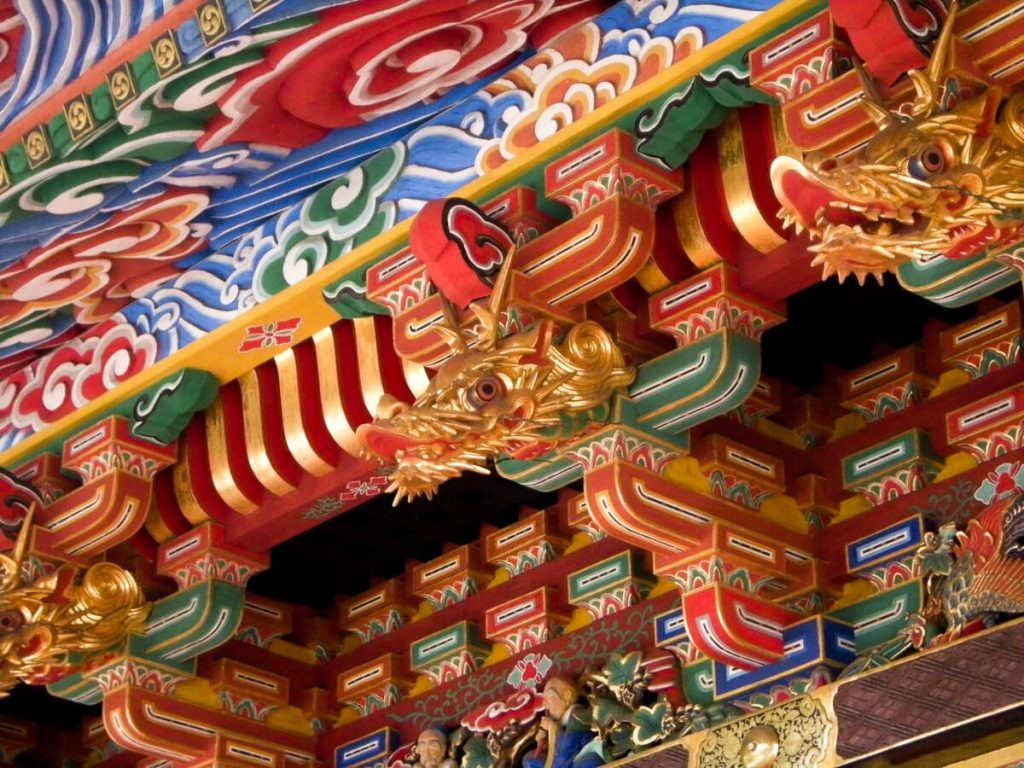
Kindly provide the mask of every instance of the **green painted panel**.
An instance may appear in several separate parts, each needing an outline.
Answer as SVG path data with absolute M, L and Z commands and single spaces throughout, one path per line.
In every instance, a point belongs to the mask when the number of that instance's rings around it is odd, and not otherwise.
M 905 626 L 908 613 L 920 611 L 922 601 L 922 583 L 918 580 L 913 580 L 876 594 L 836 611 L 831 611 L 829 615 L 852 625 L 854 629 L 858 655 L 871 648 L 894 639 Z
M 714 702 L 714 686 L 713 663 L 711 659 L 706 658 L 684 666 L 682 672 L 683 686 L 688 703 L 704 706 L 711 706 Z
M 612 590 L 635 578 L 643 578 L 643 573 L 636 553 L 628 551 L 606 559 L 574 573 L 568 577 L 568 601 L 574 604 Z
M 945 307 L 960 307 L 1020 282 L 1020 275 L 1015 269 L 995 261 L 983 255 L 972 259 L 956 260 L 937 257 L 927 262 L 907 262 L 898 267 L 896 272 L 898 281 L 907 290 Z
M 920 460 L 939 462 L 938 457 L 932 452 L 930 438 L 927 432 L 919 429 L 912 429 L 844 458 L 842 462 L 843 482 L 845 487 L 850 487 L 867 482 L 872 479 L 888 475 L 900 469 L 905 468 Z
M 133 655 L 173 663 L 191 659 L 224 643 L 235 634 L 243 613 L 245 591 L 243 587 L 211 579 L 162 599 L 156 603 L 142 635 L 132 636 L 129 648 Z
M 629 390 L 629 397 L 636 410 L 638 423 L 650 429 L 671 433 L 679 433 L 738 407 L 754 392 L 760 371 L 760 346 L 758 342 L 728 330 L 722 330 L 659 357 L 640 366 L 636 380 Z
M 423 669 L 437 662 L 454 656 L 464 651 L 487 651 L 487 645 L 480 640 L 477 626 L 470 622 L 462 621 L 412 643 L 410 647 L 411 660 L 410 665 L 413 669 Z

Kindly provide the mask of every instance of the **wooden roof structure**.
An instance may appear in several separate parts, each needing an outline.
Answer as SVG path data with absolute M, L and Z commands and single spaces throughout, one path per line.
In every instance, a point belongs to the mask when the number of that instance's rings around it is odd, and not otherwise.
M 1024 208 L 1024 4 L 1018 0 L 714 0 L 0 0 L 0 693 L 0 765 L 438 768 L 416 737 L 436 726 L 460 768 L 634 766 L 1018 766 L 1024 762 L 1024 587 L 1024 396 L 1020 249 Z M 568 752 L 537 736 L 553 677 L 579 694 L 559 733 L 586 732 L 585 747 Z

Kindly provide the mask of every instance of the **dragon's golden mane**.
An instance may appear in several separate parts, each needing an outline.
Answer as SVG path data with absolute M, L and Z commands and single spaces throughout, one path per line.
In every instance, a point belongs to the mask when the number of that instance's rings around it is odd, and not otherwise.
M 526 330 L 502 337 L 500 333 L 514 253 L 507 254 L 488 303 L 473 303 L 468 307 L 474 323 L 465 330 L 456 319 L 454 311 L 445 303 L 444 322 L 437 328 L 448 343 L 452 355 L 440 366 L 426 391 L 408 406 L 386 396 L 380 401 L 374 421 L 357 430 L 364 455 L 391 465 L 389 491 L 395 491 L 395 503 L 421 495 L 432 497 L 441 483 L 467 472 L 488 473 L 488 465 L 502 457 L 536 450 L 547 444 L 546 432 L 557 432 L 563 414 L 585 412 L 609 400 L 620 389 L 631 383 L 635 375 L 609 333 L 595 321 L 585 321 L 571 326 L 559 340 L 553 322 L 542 318 Z

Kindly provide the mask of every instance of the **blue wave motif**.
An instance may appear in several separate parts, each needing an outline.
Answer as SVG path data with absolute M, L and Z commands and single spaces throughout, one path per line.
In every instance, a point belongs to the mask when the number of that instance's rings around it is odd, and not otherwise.
M 156 340 L 159 359 L 166 357 L 239 315 L 245 309 L 239 300 L 240 291 L 228 290 L 227 281 L 235 269 L 232 257 L 222 254 L 207 254 L 196 266 L 121 310 L 120 315 L 141 334 L 149 334 Z
M 700 29 L 706 42 L 717 39 L 777 4 L 777 0 L 719 0 L 713 3 L 684 0 L 655 0 L 654 2 L 634 3 L 620 3 L 594 20 L 603 31 L 645 29 L 653 36 L 673 37 L 685 27 L 694 27 Z
M 480 152 L 489 140 L 500 137 L 508 127 L 506 116 L 510 110 L 523 110 L 528 100 L 526 94 L 516 91 L 504 92 L 496 98 L 481 90 L 416 131 L 406 141 L 409 159 L 397 182 L 384 198 L 398 202 L 401 219 L 413 214 L 429 200 L 447 196 L 459 188 L 479 177 L 476 162 Z

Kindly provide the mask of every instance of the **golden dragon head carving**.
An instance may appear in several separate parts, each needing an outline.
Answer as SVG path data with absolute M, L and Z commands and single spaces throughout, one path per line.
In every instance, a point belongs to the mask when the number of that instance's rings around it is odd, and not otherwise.
M 0 698 L 20 681 L 32 684 L 47 684 L 75 671 L 72 654 L 85 654 L 110 648 L 124 639 L 130 631 L 140 629 L 151 608 L 132 576 L 114 563 L 101 562 L 84 569 L 68 564 L 59 565 L 53 571 L 30 580 L 26 578 L 24 566 L 33 514 L 31 509 L 24 519 L 14 548 L 7 554 L 0 554 Z
M 364 455 L 392 466 L 388 491 L 395 491 L 394 503 L 424 495 L 430 499 L 442 483 L 467 471 L 488 474 L 487 465 L 505 454 L 523 457 L 542 451 L 549 444 L 544 438 L 544 430 L 556 430 L 565 414 L 586 412 L 610 399 L 615 392 L 633 381 L 636 371 L 625 363 L 620 349 L 604 328 L 590 320 L 573 325 L 560 339 L 555 339 L 555 327 L 551 320 L 541 320 L 526 330 L 500 337 L 500 325 L 513 255 L 508 253 L 488 302 L 468 305 L 476 323 L 469 332 L 461 328 L 447 303 L 445 327 L 439 328 L 453 353 L 437 370 L 427 389 L 410 406 L 386 395 L 380 401 L 374 421 L 356 430 Z
M 861 71 L 865 92 L 864 103 L 880 132 L 856 152 L 838 159 L 810 155 L 804 160 L 780 155 L 771 168 L 772 183 L 783 206 L 779 216 L 798 231 L 808 230 L 814 241 L 815 265 L 822 265 L 824 278 L 836 273 L 841 281 L 851 273 L 862 283 L 868 274 L 880 276 L 909 260 L 924 260 L 939 255 L 954 258 L 970 257 L 1006 242 L 1020 231 L 1024 206 L 1024 94 L 1011 95 L 995 84 L 978 93 L 956 92 L 957 79 L 952 70 L 956 8 L 954 4 L 926 70 L 909 72 L 915 91 L 914 99 L 893 112 L 885 106 L 867 75 Z

